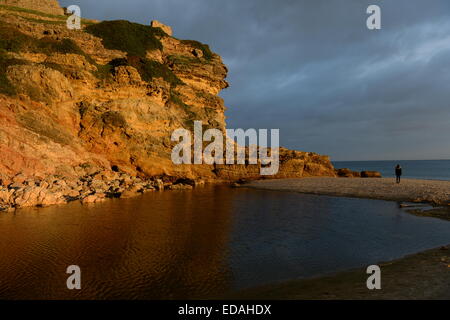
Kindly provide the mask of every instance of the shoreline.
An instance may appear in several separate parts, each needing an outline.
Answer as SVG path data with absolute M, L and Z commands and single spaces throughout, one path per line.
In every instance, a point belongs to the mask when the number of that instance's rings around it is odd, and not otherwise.
M 96 168 L 95 167 L 77 176 L 67 177 L 62 177 L 58 175 L 50 175 L 40 178 L 30 177 L 20 174 L 14 177 L 11 181 L 5 182 L 0 179 L 0 212 L 8 212 L 23 208 L 32 207 L 46 207 L 56 205 L 62 205 L 77 201 L 79 201 L 83 204 L 97 203 L 105 201 L 109 199 L 118 198 L 122 199 L 135 197 L 150 192 L 173 190 L 190 190 L 194 188 L 209 183 L 213 183 L 211 181 L 188 179 L 180 179 L 164 176 L 160 176 L 149 178 L 142 178 L 122 172 L 117 172 Z M 221 183 L 221 181 L 214 181 L 214 183 Z
M 399 184 L 395 183 L 395 179 L 389 178 L 337 178 L 316 177 L 312 178 L 290 179 L 268 180 L 262 180 L 252 181 L 240 186 L 243 187 L 264 190 L 296 192 L 300 193 L 343 197 L 373 199 L 402 202 L 429 203 L 435 206 L 450 206 L 450 181 L 434 180 L 405 179 Z
M 395 300 L 418 299 L 435 300 L 450 299 L 450 245 L 438 248 L 431 249 L 390 261 L 377 263 L 381 269 L 381 290 L 367 290 L 366 281 L 369 276 L 366 272 L 366 268 L 358 268 L 317 277 L 292 280 L 242 290 L 226 298 L 241 300 L 253 299 L 260 300 Z
M 402 203 L 409 202 L 413 204 L 400 204 L 408 213 L 419 216 L 437 218 L 445 220 L 450 220 L 450 181 L 409 179 L 403 179 L 400 184 L 396 184 L 394 179 L 390 178 L 337 178 L 316 177 L 312 178 L 271 180 L 264 180 L 252 181 L 246 184 L 239 186 L 254 189 L 284 192 L 293 192 L 318 195 L 391 201 Z M 430 204 L 433 208 L 420 208 L 420 204 Z

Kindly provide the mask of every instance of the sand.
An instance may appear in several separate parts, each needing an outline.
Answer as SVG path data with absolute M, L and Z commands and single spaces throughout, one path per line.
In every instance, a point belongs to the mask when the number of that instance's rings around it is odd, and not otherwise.
M 404 258 L 385 263 L 379 263 L 381 271 L 381 290 L 369 290 L 366 285 L 368 276 L 365 267 L 317 278 L 293 280 L 282 283 L 244 290 L 226 298 L 235 299 L 256 299 L 269 300 L 273 299 L 302 300 L 321 300 L 350 299 L 375 300 L 384 299 L 390 300 L 395 299 L 417 299 L 446 300 L 450 299 L 450 251 L 448 247 L 443 247 L 408 256 Z
M 246 187 L 269 190 L 288 191 L 312 194 L 377 199 L 398 201 L 405 202 L 427 202 L 439 205 L 450 205 L 450 181 L 403 179 L 401 183 L 397 184 L 393 178 L 371 178 L 367 179 L 361 178 L 303 178 L 298 179 L 264 180 L 254 181 L 244 185 Z

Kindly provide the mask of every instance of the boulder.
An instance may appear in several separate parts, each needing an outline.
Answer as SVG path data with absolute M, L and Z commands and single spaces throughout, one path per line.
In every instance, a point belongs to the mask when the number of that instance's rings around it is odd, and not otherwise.
M 13 202 L 13 198 L 12 196 L 15 191 L 16 190 L 10 190 L 3 188 L 4 189 L 0 189 L 0 204 L 7 205 L 11 205 Z
M 156 185 L 156 189 L 159 191 L 163 191 L 164 189 L 164 182 L 160 179 L 158 179 L 155 181 Z
M 184 184 L 179 183 L 181 184 L 175 184 L 170 186 L 169 189 L 170 190 L 189 190 L 193 189 L 193 186 Z
M 361 173 L 361 177 L 364 178 L 382 178 L 382 176 L 380 172 L 374 171 L 362 171 Z
M 83 204 L 96 203 L 101 202 L 105 200 L 105 195 L 103 194 L 92 194 L 94 195 L 89 195 L 85 197 L 82 201 Z
M 13 177 L 12 182 L 12 183 L 17 184 L 23 184 L 27 179 L 28 178 L 24 175 L 20 173 Z
M 0 187 L 3 186 L 5 187 L 6 186 L 12 183 L 12 181 L 7 175 L 0 173 Z
M 133 190 L 126 190 L 121 194 L 120 198 L 124 198 L 124 199 L 128 198 L 132 198 L 137 196 L 141 194 Z

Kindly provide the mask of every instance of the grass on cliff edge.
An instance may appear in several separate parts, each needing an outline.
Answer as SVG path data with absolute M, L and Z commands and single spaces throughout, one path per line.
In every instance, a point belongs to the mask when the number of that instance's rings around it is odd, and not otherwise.
M 126 52 L 130 55 L 144 57 L 148 50 L 162 49 L 162 45 L 157 36 L 164 36 L 165 34 L 161 29 L 130 22 L 125 20 L 116 20 L 114 21 L 105 21 L 86 27 L 85 31 L 103 40 L 103 44 L 107 49 L 114 50 L 118 50 Z
M 34 10 L 30 9 L 23 8 L 14 6 L 4 5 L 0 5 L 0 9 L 4 9 L 6 10 L 18 12 L 27 13 L 43 17 L 52 18 L 63 20 L 65 20 L 68 18 L 67 17 L 62 15 L 58 15 L 50 14 Z
M 113 71 L 115 67 L 122 66 L 131 66 L 137 69 L 143 80 L 149 82 L 154 78 L 160 77 L 172 85 L 182 84 L 181 80 L 165 65 L 155 61 L 146 58 L 147 51 L 152 50 L 161 50 L 163 47 L 158 37 L 167 36 L 161 29 L 130 22 L 125 20 L 117 20 L 113 21 L 105 21 L 86 27 L 85 31 L 93 35 L 102 39 L 104 47 L 111 50 L 119 50 L 127 53 L 127 58 L 123 59 L 115 59 L 101 69 L 103 74 Z
M 92 60 L 89 56 L 82 51 L 74 41 L 68 38 L 65 38 L 61 40 L 56 40 L 49 37 L 45 37 L 38 39 L 25 34 L 8 24 L 0 22 L 0 50 L 4 50 L 10 52 L 22 52 L 43 53 L 48 55 L 55 52 L 64 54 L 71 53 L 85 56 L 88 60 Z
M 145 56 L 148 50 L 162 49 L 162 45 L 158 37 L 167 36 L 167 35 L 162 29 L 131 22 L 124 20 L 115 20 L 113 21 L 105 21 L 88 26 L 85 31 L 103 40 L 103 44 L 107 49 L 124 51 L 133 57 L 133 55 L 143 57 Z M 207 60 L 211 60 L 214 55 L 209 46 L 200 42 L 193 40 L 179 40 L 184 44 L 189 45 L 203 52 L 203 57 Z

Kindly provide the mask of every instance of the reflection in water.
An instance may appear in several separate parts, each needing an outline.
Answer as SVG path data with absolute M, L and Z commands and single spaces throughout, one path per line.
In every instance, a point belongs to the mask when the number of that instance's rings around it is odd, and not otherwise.
M 390 259 L 450 242 L 450 223 L 434 219 L 411 216 L 398 209 L 395 203 L 370 200 L 338 198 L 219 187 L 207 187 L 191 191 L 178 191 L 148 194 L 135 199 L 115 200 L 88 206 L 73 203 L 68 205 L 38 209 L 29 209 L 0 214 L 0 298 L 27 299 L 173 299 L 217 297 L 224 293 L 247 287 L 299 277 L 311 276 L 364 265 Z M 82 272 L 82 291 L 70 291 L 66 289 L 66 267 L 73 264 L 80 265 Z

